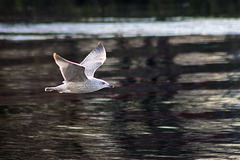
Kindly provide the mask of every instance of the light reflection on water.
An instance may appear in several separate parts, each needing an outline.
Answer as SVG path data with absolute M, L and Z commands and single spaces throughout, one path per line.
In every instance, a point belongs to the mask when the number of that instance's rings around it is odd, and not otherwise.
M 239 35 L 239 18 L 196 18 L 194 19 L 190 18 L 188 19 L 184 19 L 168 21 L 155 21 L 125 22 L 110 22 L 78 23 L 65 22 L 48 23 L 26 24 L 10 24 L 0 23 L 0 40 L 11 40 L 15 41 L 28 40 L 36 40 L 56 39 L 74 38 L 72 39 L 81 38 L 91 38 L 95 37 L 102 38 L 112 38 L 120 36 L 123 37 L 150 36 L 161 36 L 202 35 Z
M 216 158 L 220 159 L 239 158 L 239 100 L 239 78 L 238 63 L 229 51 L 234 47 L 236 51 L 238 39 L 234 37 L 230 39 L 204 36 L 188 36 L 194 42 L 187 42 L 188 37 L 183 37 L 183 43 L 179 37 L 156 38 L 158 37 L 107 39 L 101 40 L 105 44 L 109 59 L 104 64 L 95 75 L 104 79 L 115 85 L 115 89 L 106 89 L 88 94 L 70 94 L 48 93 L 43 92 L 45 86 L 61 84 L 62 79 L 60 72 L 51 55 L 55 48 L 62 56 L 71 60 L 81 61 L 92 48 L 98 40 L 87 40 L 22 42 L 17 45 L 13 42 L 6 42 L 2 43 L 0 71 L 0 151 L 0 158 L 19 159 L 20 156 L 26 159 L 194 159 L 201 159 Z M 202 39 L 208 39 L 208 43 L 202 43 Z M 26 47 L 18 48 L 19 44 Z

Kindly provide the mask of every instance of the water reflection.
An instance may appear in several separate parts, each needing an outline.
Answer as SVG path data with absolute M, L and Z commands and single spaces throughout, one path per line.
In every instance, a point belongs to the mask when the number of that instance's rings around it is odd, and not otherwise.
M 239 65 L 235 60 L 231 48 L 239 48 L 236 44 L 237 37 L 186 36 L 181 42 L 180 37 L 170 37 L 126 38 L 120 37 L 113 39 L 97 39 L 93 40 L 87 39 L 61 41 L 57 40 L 21 42 L 7 42 L 1 43 L 0 58 L 3 63 L 0 64 L 0 155 L 1 159 L 18 159 L 22 157 L 26 159 L 191 159 L 196 157 L 200 159 L 217 158 L 239 158 L 239 95 Z M 61 75 L 52 58 L 52 52 L 56 52 L 72 60 L 82 60 L 85 56 L 98 41 L 103 41 L 108 53 L 108 58 L 105 65 L 100 68 L 96 75 L 117 86 L 113 89 L 106 89 L 89 94 L 74 94 L 44 93 L 44 87 L 59 82 Z
M 60 40 L 65 39 L 88 38 L 105 38 L 128 37 L 132 37 L 143 36 L 147 37 L 152 36 L 175 36 L 198 35 L 213 35 L 211 36 L 220 35 L 239 35 L 239 19 L 235 18 L 230 19 L 222 18 L 190 18 L 182 19 L 180 18 L 167 21 L 155 21 L 125 22 L 92 22 L 88 23 L 82 22 L 66 22 L 44 23 L 14 24 L 0 23 L 0 40 L 11 40 L 15 41 L 30 40 L 37 40 L 58 39 Z M 204 39 L 200 40 L 205 43 Z

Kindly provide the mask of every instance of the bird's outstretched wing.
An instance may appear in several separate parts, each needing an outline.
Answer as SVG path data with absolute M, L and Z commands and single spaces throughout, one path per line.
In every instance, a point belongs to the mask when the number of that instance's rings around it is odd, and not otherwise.
M 64 79 L 64 81 L 71 82 L 82 82 L 88 79 L 86 75 L 85 74 L 85 67 L 80 65 L 80 64 L 69 61 L 63 58 L 55 53 L 54 52 L 53 56 L 57 65 L 59 66 L 61 72 Z
M 106 58 L 106 52 L 104 47 L 102 43 L 100 42 L 96 48 L 97 49 L 95 49 L 89 53 L 89 54 L 80 64 L 80 65 L 85 67 L 85 73 L 88 78 L 92 78 L 93 77 L 96 70 L 105 62 Z

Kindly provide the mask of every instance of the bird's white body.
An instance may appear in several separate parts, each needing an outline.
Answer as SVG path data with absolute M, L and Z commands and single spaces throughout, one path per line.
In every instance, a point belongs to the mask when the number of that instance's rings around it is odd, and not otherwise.
M 102 44 L 100 43 L 99 43 L 96 49 L 91 52 L 80 64 L 69 61 L 61 57 L 55 53 L 53 55 L 55 60 L 61 71 L 62 75 L 64 79 L 63 84 L 60 85 L 55 87 L 47 87 L 46 86 L 45 91 L 52 91 L 56 90 L 60 93 L 87 93 L 96 91 L 105 88 L 112 88 L 113 86 L 109 84 L 105 81 L 94 77 L 94 74 L 98 67 L 99 67 L 103 64 L 106 59 L 106 53 L 104 48 Z
M 100 79 L 94 78 L 91 79 L 84 82 L 65 82 L 64 80 L 63 84 L 60 85 L 55 87 L 46 87 L 45 90 L 47 91 L 51 91 L 55 90 L 59 92 L 60 93 L 88 93 L 96 91 L 104 88 L 111 87 L 109 84 L 104 81 Z M 106 84 L 104 85 L 100 84 L 102 83 Z

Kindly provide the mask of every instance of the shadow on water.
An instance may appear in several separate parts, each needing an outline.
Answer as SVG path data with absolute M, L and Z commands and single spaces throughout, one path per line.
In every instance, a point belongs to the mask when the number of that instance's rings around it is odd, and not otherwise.
M 0 139 L 0 157 L 4 159 L 187 159 L 200 158 L 204 159 L 211 158 L 239 158 L 239 100 L 238 96 L 239 90 L 239 38 L 232 36 L 184 36 L 180 37 L 149 37 L 102 39 L 79 39 L 57 40 L 10 42 L 1 40 L 0 60 Z M 61 74 L 51 55 L 55 52 L 70 60 L 81 61 L 91 49 L 95 47 L 98 41 L 102 41 L 107 51 L 108 58 L 104 65 L 96 73 L 96 77 L 101 77 L 115 85 L 115 89 L 106 89 L 88 94 L 69 94 L 45 93 L 43 87 L 60 84 L 62 80 Z

